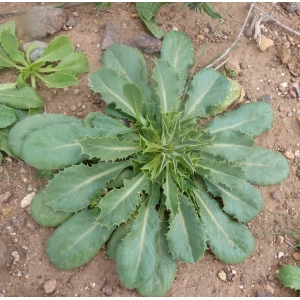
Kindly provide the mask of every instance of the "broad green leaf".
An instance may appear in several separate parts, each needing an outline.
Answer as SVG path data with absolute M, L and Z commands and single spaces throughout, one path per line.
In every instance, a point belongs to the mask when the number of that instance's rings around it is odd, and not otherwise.
M 0 103 L 8 106 L 12 108 L 21 109 L 25 109 L 43 107 L 44 105 L 43 99 L 35 89 L 29 86 L 26 86 L 19 89 L 12 89 L 0 90 Z
M 24 57 L 24 53 L 18 50 L 18 45 L 19 47 L 18 40 L 15 35 L 8 31 L 9 30 L 4 30 L 1 34 L 1 42 L 3 47 L 8 54 L 9 54 L 10 58 L 16 62 L 20 63 L 24 66 L 27 66 L 28 64 L 25 59 Z
M 247 181 L 253 184 L 265 186 L 278 184 L 287 178 L 290 168 L 287 159 L 283 155 L 279 153 L 263 147 L 254 147 L 247 157 L 246 162 L 241 162 L 240 164 L 246 172 L 245 173 Z
M 141 90 L 134 84 L 128 83 L 123 86 L 123 92 L 128 102 L 134 110 L 135 111 L 136 119 L 139 121 L 141 121 L 141 110 L 143 102 L 143 96 Z
M 108 105 L 111 101 L 116 103 L 116 107 L 126 113 L 135 118 L 135 112 L 133 108 L 128 102 L 125 97 L 123 93 L 123 85 L 129 82 L 128 81 L 125 76 L 110 68 L 102 67 L 102 68 L 94 72 L 89 75 L 90 84 L 93 90 L 102 94 L 103 99 Z
M 216 198 L 217 196 L 222 197 L 224 204 L 223 208 L 225 212 L 235 218 L 241 222 L 248 222 L 256 216 L 261 210 L 263 206 L 263 199 L 259 191 L 254 187 L 250 184 L 245 181 L 239 189 L 235 187 L 231 189 L 221 184 L 217 184 L 212 181 L 205 180 L 209 191 L 211 191 Z
M 232 162 L 244 161 L 253 148 L 254 144 L 254 141 L 250 135 L 238 131 L 232 130 L 225 131 L 219 132 L 213 135 L 213 140 L 212 144 L 202 148 L 203 152 L 204 151 L 220 157 L 225 158 Z
M 52 180 L 50 180 L 45 191 L 46 199 L 46 204 L 56 210 L 68 212 L 75 212 L 88 207 L 92 200 L 93 196 L 95 196 L 98 190 L 102 190 L 106 187 L 106 182 L 116 178 L 117 176 L 122 170 L 130 165 L 130 161 L 126 161 L 124 162 L 111 162 L 103 163 L 101 162 L 90 167 L 83 164 L 77 165 L 67 168 L 63 171 L 59 172 Z
M 110 181 L 106 184 L 106 188 L 110 189 L 115 188 L 119 188 L 123 186 L 124 184 L 124 180 L 131 180 L 134 176 L 134 171 L 129 168 L 125 168 L 127 169 L 122 170 L 120 174 L 114 179 Z
M 98 117 L 104 116 L 99 112 L 89 112 L 89 113 L 85 119 L 84 122 L 85 126 L 89 128 L 93 128 L 94 126 L 93 121 Z
M 239 84 L 235 81 L 231 80 L 229 80 L 230 84 L 230 89 L 228 93 L 223 102 L 216 106 L 210 106 L 212 107 L 208 108 L 207 113 L 209 116 L 214 116 L 219 113 L 223 111 L 229 106 L 232 104 L 233 104 L 240 100 L 239 99 L 241 95 L 241 88 Z
M 101 208 L 101 214 L 98 220 L 101 224 L 110 228 L 114 225 L 118 225 L 127 220 L 134 211 L 136 206 L 139 202 L 140 194 L 144 188 L 147 182 L 145 174 L 140 173 L 139 175 L 135 177 L 131 180 L 124 180 L 124 187 L 119 189 L 114 189 L 109 192 L 100 202 L 98 206 Z
M 57 72 L 52 74 L 44 76 L 39 76 L 39 77 L 43 82 L 44 80 L 45 85 L 50 88 L 62 88 L 77 85 L 79 81 L 78 80 L 75 75 L 62 73 Z
M 88 72 L 88 61 L 85 55 L 81 52 L 76 52 L 69 55 L 61 61 L 60 62 L 54 69 L 55 70 L 62 73 L 66 74 L 79 75 Z
M 38 129 L 45 128 L 52 125 L 60 124 L 75 123 L 83 126 L 83 121 L 75 118 L 75 117 L 68 116 L 61 114 L 43 114 L 41 115 L 34 115 L 22 120 L 15 125 L 10 132 L 9 137 L 9 145 L 16 156 L 21 156 L 22 146 L 25 138 L 32 132 Z
M 223 116 L 217 116 L 210 122 L 206 128 L 206 130 L 213 134 L 227 130 L 235 130 L 250 134 L 254 137 L 258 136 L 271 128 L 273 121 L 273 111 L 270 105 L 264 101 L 256 102 L 245 104 L 233 111 L 225 113 Z
M 252 235 L 246 227 L 240 223 L 234 220 L 224 212 L 216 200 L 212 199 L 205 191 L 199 189 L 198 191 L 194 191 L 195 198 L 199 208 L 200 217 L 203 224 L 211 251 L 223 262 L 227 264 L 233 264 L 240 263 L 246 259 L 254 250 L 255 243 Z
M 37 114 L 41 114 L 43 113 L 43 109 L 39 107 L 40 108 L 30 108 L 28 111 L 28 116 L 36 115 Z
M 138 293 L 143 296 L 161 297 L 165 295 L 172 285 L 176 274 L 177 264 L 176 260 L 172 256 L 172 255 L 169 251 L 168 243 L 166 237 L 168 230 L 168 224 L 166 220 L 163 220 L 160 224 L 160 230 L 158 234 L 158 263 L 157 267 L 149 280 L 144 284 L 137 289 Z
M 108 241 L 106 245 L 106 252 L 109 257 L 114 261 L 116 262 L 117 260 L 117 253 L 122 242 L 125 237 L 127 236 L 129 227 L 130 226 L 130 222 L 126 222 L 128 223 L 123 223 L 118 226 L 113 233 Z
M 104 54 L 102 61 L 104 67 L 108 67 L 123 75 L 127 80 L 128 83 L 133 83 L 139 86 L 139 83 L 144 82 L 142 83 L 147 83 L 148 77 L 147 66 L 144 60 L 143 56 L 140 55 L 139 51 L 131 47 L 121 44 L 114 44 L 107 48 Z
M 49 239 L 46 245 L 46 253 L 50 261 L 57 269 L 64 270 L 70 270 L 81 266 L 90 261 L 98 252 L 110 236 L 113 229 L 109 230 L 106 226 L 101 226 L 96 220 L 99 214 L 95 214 L 92 210 L 84 210 L 78 213 L 77 213 L 71 217 L 59 227 L 57 228 Z
M 0 25 L 0 42 L 1 40 L 1 35 L 4 30 L 6 30 L 10 32 L 11 34 L 15 34 L 15 23 L 14 21 L 10 21 L 6 23 Z
M 182 100 L 178 98 L 179 90 L 179 86 L 173 84 L 179 80 L 178 74 L 175 70 L 174 67 L 170 65 L 170 64 L 167 60 L 159 59 L 154 60 L 156 66 L 153 71 L 153 78 L 157 84 L 155 89 L 159 99 L 160 108 L 162 113 L 165 113 L 174 111 L 178 102 Z
M 236 187 L 240 187 L 243 183 L 245 178 L 245 173 L 243 169 L 239 166 L 230 164 L 224 161 L 202 161 L 202 160 L 197 162 L 197 165 L 209 171 L 208 175 L 206 177 L 211 180 L 218 184 L 219 183 L 223 184 L 230 188 Z M 202 174 L 201 170 L 197 169 L 196 167 L 196 172 L 200 174 Z
M 194 209 L 192 208 L 188 198 L 182 194 L 180 197 L 179 213 L 175 217 L 170 224 L 170 229 L 167 235 L 168 242 L 170 251 L 172 253 L 173 257 L 177 258 L 182 262 L 188 262 L 193 263 L 197 261 L 204 256 L 204 253 L 206 249 L 206 240 L 207 240 L 203 226 L 200 221 Z
M 194 51 L 192 43 L 190 39 L 185 35 L 175 30 L 170 30 L 164 37 L 161 50 L 161 58 L 169 61 L 170 65 L 172 65 L 176 71 L 179 75 L 180 85 L 180 91 L 184 88 L 189 75 L 189 70 L 192 65 L 194 61 Z
M 0 91 L 8 89 L 12 89 L 16 87 L 16 83 L 7 83 L 5 84 L 0 84 Z
M 31 215 L 35 222 L 42 226 L 50 227 L 54 226 L 54 227 L 58 226 L 68 219 L 69 217 L 73 215 L 73 213 L 68 213 L 60 211 L 57 211 L 51 208 L 50 206 L 46 205 L 46 196 L 44 192 L 45 188 L 43 188 L 35 195 L 30 205 L 30 209 Z
M 186 103 L 185 108 L 184 119 L 187 119 L 191 117 L 208 117 L 207 111 L 211 106 L 215 106 L 219 105 L 223 102 L 227 95 L 230 89 L 230 81 L 224 76 L 218 72 L 212 69 L 204 69 L 196 74 L 190 84 L 188 92 L 189 98 Z
M 34 62 L 37 63 L 43 61 L 48 62 L 52 62 L 60 60 L 62 60 L 68 56 L 69 55 L 73 53 L 74 49 L 73 45 L 71 41 L 68 37 L 64 36 L 58 36 L 50 42 L 46 48 L 44 50 L 41 57 L 37 60 Z
M 279 282 L 286 287 L 288 287 L 296 290 L 300 290 L 300 268 L 296 266 L 283 266 L 283 267 L 279 269 L 279 275 L 278 273 Z
M 119 118 L 134 122 L 137 120 L 133 117 L 125 113 L 121 110 L 116 108 L 116 107 L 115 103 L 109 103 L 105 108 L 105 112 L 110 116 L 115 118 Z M 128 123 L 129 125 L 129 122 Z
M 21 157 L 30 165 L 40 170 L 55 169 L 61 168 L 75 164 L 81 161 L 89 159 L 89 155 L 81 154 L 81 147 L 77 140 L 82 140 L 87 134 L 92 135 L 102 135 L 101 129 L 94 129 L 71 123 L 69 124 L 63 124 L 53 125 L 45 128 L 39 129 L 29 134 L 25 139 L 23 143 Z
M 8 143 L 8 139 L 9 129 L 5 128 L 6 129 L 0 129 L 0 150 L 4 151 L 5 152 L 10 156 L 12 157 L 16 157 L 12 151 L 11 150 Z
M 2 47 L 0 47 L 0 68 L 3 67 L 17 67 L 17 66 L 13 60 L 7 55 Z
M 159 219 L 158 214 L 155 208 L 151 208 L 150 201 L 144 201 L 139 210 L 139 213 L 135 219 L 130 224 L 130 231 L 126 237 L 125 237 L 120 246 L 117 255 L 117 269 L 120 280 L 126 287 L 133 288 L 139 287 L 150 279 L 158 264 L 158 236 L 160 219 Z
M 176 184 L 172 178 L 170 174 L 169 169 L 167 168 L 165 177 L 165 181 L 162 187 L 163 188 L 163 192 L 166 197 L 166 203 L 167 208 L 171 213 L 174 218 L 177 213 L 178 213 L 179 205 L 179 192 Z
M 83 140 L 79 141 L 80 145 L 82 148 L 82 153 L 88 154 L 90 158 L 95 157 L 99 158 L 104 161 L 114 160 L 127 157 L 137 152 L 141 151 L 141 149 L 138 142 L 130 141 L 125 141 L 127 140 L 121 141 L 114 137 L 106 137 L 99 138 L 97 137 L 93 138 L 88 136 Z
M 0 128 L 4 128 L 14 123 L 15 120 L 17 119 L 13 109 L 6 106 L 0 104 Z

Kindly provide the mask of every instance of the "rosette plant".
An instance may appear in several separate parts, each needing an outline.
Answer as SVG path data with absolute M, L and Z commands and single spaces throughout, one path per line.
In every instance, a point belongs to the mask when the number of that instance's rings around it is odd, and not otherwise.
M 184 34 L 171 30 L 163 40 L 160 58 L 155 58 L 152 76 L 148 77 L 147 65 L 142 54 L 136 49 L 120 44 L 111 45 L 105 52 L 101 68 L 89 76 L 90 86 L 108 104 L 106 111 L 110 116 L 94 112 L 89 114 L 84 121 L 67 116 L 46 114 L 28 117 L 17 124 L 10 133 L 9 142 L 12 149 L 30 165 L 41 170 L 59 169 L 47 186 L 36 195 L 31 204 L 31 215 L 37 223 L 46 226 L 59 226 L 47 242 L 46 251 L 48 258 L 58 269 L 66 270 L 78 267 L 89 261 L 106 242 L 106 253 L 116 262 L 119 279 L 127 288 L 136 288 L 141 295 L 156 296 L 164 295 L 170 289 L 176 273 L 177 261 L 193 263 L 202 258 L 207 247 L 224 263 L 235 264 L 244 261 L 254 250 L 254 238 L 243 222 L 248 222 L 260 212 L 263 206 L 263 199 L 257 188 L 252 185 L 271 185 L 279 183 L 287 177 L 289 170 L 288 162 L 281 154 L 262 147 L 254 147 L 254 138 L 271 128 L 273 120 L 273 111 L 269 104 L 262 102 L 250 103 L 219 116 L 213 117 L 236 100 L 241 92 L 238 84 L 212 69 L 201 70 L 190 78 L 189 72 L 194 60 L 192 43 Z

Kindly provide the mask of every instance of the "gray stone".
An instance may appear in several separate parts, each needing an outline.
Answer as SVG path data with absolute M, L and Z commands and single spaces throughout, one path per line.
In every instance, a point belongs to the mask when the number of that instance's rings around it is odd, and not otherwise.
M 258 291 L 257 293 L 257 297 L 273 297 L 273 295 L 267 292 L 263 291 Z
M 162 42 L 162 41 L 154 37 L 153 37 L 142 31 L 136 36 L 131 39 L 128 44 L 131 46 L 136 47 L 142 51 L 147 54 L 151 54 L 159 52 L 161 50 Z
M 38 45 L 38 47 L 30 52 L 29 57 L 30 61 L 33 62 L 40 58 L 44 50 L 47 46 L 49 44 L 39 41 L 32 41 L 34 42 L 24 43 L 22 47 L 23 47 L 23 51 L 26 52 L 28 47 L 31 45 L 36 44 Z
M 122 42 L 121 33 L 121 27 L 118 23 L 112 22 L 107 22 L 106 25 L 104 39 L 102 45 L 102 50 L 108 49 L 107 48 L 111 45 L 116 43 L 120 43 Z
M 23 22 L 23 26 L 24 32 L 33 38 L 42 38 L 47 36 L 48 33 L 52 35 L 59 31 L 65 24 L 67 19 L 66 14 L 64 10 L 60 8 L 55 8 L 52 6 L 44 6 L 42 7 L 38 6 L 30 8 L 24 17 Z
M 267 94 L 265 95 L 264 95 L 259 99 L 262 101 L 266 101 L 264 102 L 270 103 L 271 99 L 271 95 Z
M 8 246 L 1 240 L 0 241 L 0 268 L 6 264 L 8 262 L 9 258 Z
M 67 26 L 70 27 L 75 27 L 77 24 L 77 20 L 72 16 L 71 15 L 66 23 Z
M 106 285 L 102 288 L 102 292 L 107 296 L 111 296 L 113 291 L 112 290 L 112 286 L 108 284 Z
M 50 280 L 46 281 L 43 287 L 46 294 L 50 294 L 50 293 L 54 292 L 54 291 L 56 287 L 56 280 L 54 279 L 55 280 Z

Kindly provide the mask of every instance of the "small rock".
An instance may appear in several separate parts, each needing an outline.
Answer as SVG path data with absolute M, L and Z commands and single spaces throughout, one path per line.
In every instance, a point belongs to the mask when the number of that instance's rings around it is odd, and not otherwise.
M 69 28 L 65 25 L 63 25 L 62 29 L 65 31 L 69 31 Z
M 274 296 L 269 293 L 264 291 L 258 291 L 257 293 L 257 297 L 272 297 Z
M 140 18 L 139 17 L 139 14 L 135 13 L 132 13 L 131 16 L 131 18 L 136 19 Z
M 50 293 L 54 292 L 54 291 L 56 287 L 56 280 L 50 280 L 46 281 L 43 287 L 46 294 L 50 294 Z
M 111 296 L 113 291 L 112 290 L 112 286 L 108 284 L 106 285 L 102 288 L 102 292 L 107 296 Z
M 217 275 L 219 279 L 225 282 L 226 282 L 227 279 L 226 274 L 224 270 L 220 270 Z
M 49 44 L 39 41 L 32 41 L 34 42 L 24 43 L 22 46 L 24 52 L 26 52 L 28 47 L 34 44 L 36 44 L 38 47 L 31 51 L 29 55 L 29 58 L 32 63 L 41 57 L 44 50 L 47 46 Z
M 290 151 L 287 151 L 283 152 L 283 155 L 287 158 L 293 160 L 294 158 L 294 154 Z
M 7 162 L 12 163 L 12 161 L 13 161 L 11 157 L 7 156 L 3 159 Z
M 277 254 L 277 258 L 280 259 L 284 256 L 284 252 L 280 252 Z
M 278 201 L 282 200 L 281 199 L 280 195 L 276 192 L 272 192 L 271 194 L 274 199 Z
M 278 235 L 276 239 L 278 243 L 282 244 L 284 241 L 284 237 L 282 235 Z
M 264 288 L 267 292 L 273 295 L 275 294 L 274 290 L 272 286 L 268 284 L 269 285 L 265 285 Z
M 75 17 L 78 17 L 79 16 L 78 11 L 76 11 L 71 14 Z
M 71 15 L 66 23 L 67 26 L 70 27 L 75 27 L 77 24 L 77 20 L 72 16 Z
M 83 112 L 78 112 L 80 111 L 76 112 L 76 116 L 79 117 L 83 117 Z
M 12 220 L 12 224 L 15 228 L 20 229 L 24 226 L 25 222 L 25 219 L 23 217 L 19 217 L 17 218 Z
M 130 46 L 136 47 L 142 51 L 147 54 L 151 54 L 159 52 L 161 48 L 162 44 L 161 40 L 158 39 L 153 37 L 142 31 L 136 36 L 131 39 L 130 40 L 128 43 Z
M 262 101 L 266 101 L 264 102 L 270 103 L 271 99 L 271 95 L 267 94 L 265 95 L 264 95 L 259 99 Z
M 293 90 L 289 90 L 289 92 L 288 92 L 291 97 L 293 98 L 297 98 L 297 95 L 295 91 Z
M 9 259 L 9 256 L 8 247 L 1 239 L 0 242 L 0 268 L 6 264 Z
M 0 195 L 0 204 L 2 204 L 8 201 L 12 194 L 10 193 L 12 192 L 7 191 L 9 192 L 7 192 L 4 194 Z
M 36 228 L 35 223 L 29 220 L 28 220 L 26 224 L 26 226 L 31 232 L 35 231 Z
M 282 47 L 281 47 L 278 54 L 280 59 L 283 64 L 287 63 L 289 60 L 291 56 L 291 52 L 290 48 Z
M 74 95 L 78 95 L 80 92 L 80 90 L 79 89 L 75 89 L 74 91 Z
M 67 92 L 68 91 L 68 87 L 66 87 L 62 89 L 64 90 L 62 91 Z
M 293 252 L 293 256 L 295 260 L 299 261 L 300 259 L 300 253 L 299 252 L 295 252 L 294 254 Z
M 288 2 L 284 3 L 281 3 L 281 4 L 285 10 L 286 9 L 289 13 L 292 13 L 300 9 L 300 3 L 298 2 Z
M 296 158 L 297 156 L 297 158 L 300 157 L 300 150 L 296 150 L 294 154 Z
M 10 215 L 11 214 L 13 210 L 10 208 L 2 208 L 0 212 L 1 212 L 1 215 L 5 217 L 6 216 Z
M 226 63 L 226 67 L 235 71 L 236 74 L 237 72 L 237 74 L 241 71 L 240 67 L 240 63 L 235 59 L 231 59 Z
M 292 112 L 288 112 L 287 116 L 290 117 L 294 116 L 293 115 L 293 113 Z
M 116 43 L 120 43 L 122 42 L 121 33 L 121 28 L 119 24 L 114 22 L 107 22 L 106 25 L 103 42 L 102 45 L 102 50 L 108 49 L 107 48 L 111 45 Z
M 250 28 L 248 28 L 245 32 L 245 36 L 249 38 L 251 38 L 253 34 L 253 30 Z
M 273 40 L 267 38 L 263 35 L 261 35 L 261 41 L 260 46 L 259 46 L 261 51 L 265 51 L 269 48 L 273 46 L 274 46 L 274 44 Z
M 205 39 L 203 35 L 197 35 L 197 39 L 203 41 Z
M 31 193 L 26 195 L 21 201 L 21 207 L 24 208 L 25 208 L 30 205 L 30 204 L 36 193 L 34 192 Z

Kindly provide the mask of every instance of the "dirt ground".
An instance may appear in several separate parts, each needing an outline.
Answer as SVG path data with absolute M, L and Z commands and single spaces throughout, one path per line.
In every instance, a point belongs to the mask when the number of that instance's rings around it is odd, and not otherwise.
M 243 86 L 246 94 L 243 101 L 269 100 L 275 114 L 273 128 L 256 139 L 257 144 L 278 151 L 296 154 L 289 159 L 290 173 L 287 179 L 279 185 L 268 187 L 258 187 L 265 201 L 263 211 L 247 225 L 256 237 L 256 250 L 245 262 L 238 265 L 226 265 L 215 258 L 208 250 L 203 259 L 194 264 L 179 263 L 175 281 L 166 296 L 257 296 L 257 292 L 266 292 L 275 296 L 295 296 L 296 292 L 279 284 L 277 274 L 279 267 L 286 264 L 300 265 L 293 257 L 294 251 L 283 239 L 295 243 L 294 238 L 290 235 L 278 234 L 283 230 L 280 225 L 286 222 L 283 216 L 270 213 L 277 212 L 288 214 L 298 218 L 300 196 L 299 173 L 300 128 L 295 118 L 300 117 L 300 102 L 290 91 L 293 85 L 299 83 L 300 49 L 300 37 L 287 31 L 272 21 L 262 23 L 262 33 L 275 44 L 266 51 L 261 51 L 253 39 L 243 35 L 229 53 L 239 64 L 241 69 L 236 80 Z M 7 264 L 0 269 L 0 296 L 47 296 L 44 289 L 47 282 L 56 281 L 56 286 L 52 296 L 138 296 L 135 290 L 126 289 L 119 281 L 115 263 L 109 259 L 103 249 L 88 263 L 82 267 L 71 271 L 59 271 L 49 263 L 44 250 L 45 243 L 55 228 L 43 228 L 34 223 L 27 209 L 21 208 L 20 203 L 24 196 L 40 188 L 47 182 L 43 179 L 38 180 L 34 177 L 36 170 L 27 166 L 24 162 L 7 159 L 0 166 L 0 195 L 11 191 L 10 199 L 0 207 L 0 238 L 8 247 L 10 258 Z M 122 29 L 122 38 L 124 43 L 143 30 L 148 32 L 141 20 L 132 17 L 136 12 L 135 3 L 125 3 L 113 3 L 112 7 L 100 11 L 90 5 L 83 6 L 69 10 L 70 15 L 75 12 L 77 25 L 68 31 L 61 30 L 55 36 L 62 34 L 69 37 L 77 50 L 84 51 L 88 59 L 91 72 L 101 68 L 102 48 L 105 26 L 108 21 L 119 23 Z M 45 101 L 46 112 L 63 113 L 83 118 L 91 111 L 102 111 L 105 105 L 98 95 L 94 95 L 87 84 L 87 73 L 80 77 L 79 86 L 55 90 L 39 85 L 39 91 Z M 190 12 L 187 7 L 181 10 L 181 2 L 164 6 L 159 12 L 156 20 L 166 33 L 174 27 L 187 33 L 194 45 L 196 57 L 199 55 L 217 22 L 204 14 Z M 236 37 L 246 17 L 249 7 L 248 3 L 234 3 L 199 65 L 204 65 L 219 54 L 223 53 Z M 300 31 L 300 18 L 297 12 L 289 13 L 276 3 L 256 3 L 259 7 L 287 26 Z M 41 6 L 47 3 L 1 3 L 1 11 L 12 11 L 24 9 L 36 5 Z M 0 25 L 12 19 L 17 22 L 17 30 L 22 43 L 30 41 L 18 26 L 23 15 L 0 16 Z M 291 57 L 287 63 L 282 63 L 278 56 L 280 49 L 284 45 L 291 50 Z M 0 82 L 11 82 L 15 80 L 17 73 L 1 71 Z M 230 3 L 215 3 L 215 9 L 223 15 Z M 218 274 L 222 269 L 226 274 L 226 281 L 219 280 Z M 247 31 L 253 17 L 258 11 L 254 9 L 246 27 Z M 49 36 L 42 41 L 49 42 L 53 37 Z

